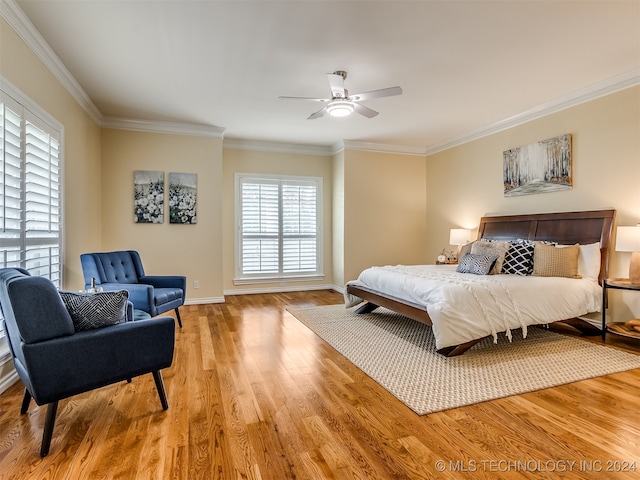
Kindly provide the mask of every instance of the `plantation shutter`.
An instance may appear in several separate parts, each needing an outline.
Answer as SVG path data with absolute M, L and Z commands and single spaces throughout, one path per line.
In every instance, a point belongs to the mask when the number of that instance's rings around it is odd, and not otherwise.
M 0 187 L 0 267 L 21 267 L 20 249 L 22 221 L 22 159 L 23 155 L 22 128 L 22 109 L 19 105 L 15 105 L 4 97 L 0 106 L 0 119 L 2 123 L 0 133 Z
M 44 276 L 59 284 L 61 263 L 60 258 L 60 186 L 59 141 L 55 136 L 36 125 L 36 121 L 27 120 L 25 130 L 25 267 L 33 275 Z
M 282 188 L 283 244 L 283 272 L 314 272 L 317 267 L 316 234 L 317 230 L 316 219 L 316 209 L 317 187 L 313 185 L 290 185 L 284 184 Z
M 279 202 L 278 193 L 279 187 L 277 183 L 270 183 L 242 182 L 242 273 L 246 274 L 267 273 L 277 273 L 279 269 Z
M 19 267 L 27 269 L 32 275 L 47 277 L 61 287 L 61 199 L 60 144 L 61 132 L 21 105 L 3 92 L 0 99 L 0 267 Z
M 239 232 L 237 277 L 273 278 L 315 275 L 320 274 L 319 243 L 319 208 L 318 204 L 320 195 L 319 181 L 315 179 L 259 177 L 241 176 L 237 184 L 239 191 Z

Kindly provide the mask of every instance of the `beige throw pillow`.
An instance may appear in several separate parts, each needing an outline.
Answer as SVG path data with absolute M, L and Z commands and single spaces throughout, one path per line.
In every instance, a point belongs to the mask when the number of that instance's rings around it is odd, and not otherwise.
M 534 263 L 532 276 L 581 278 L 578 272 L 578 261 L 580 248 L 578 244 L 561 248 L 557 248 L 552 245 L 547 245 L 540 242 L 535 242 L 534 249 Z
M 477 241 L 473 243 L 470 254 L 471 253 L 475 255 L 492 256 L 498 257 L 493 267 L 490 272 L 490 274 L 499 274 L 502 270 L 502 265 L 504 261 L 505 255 L 510 246 L 509 242 L 495 241 Z

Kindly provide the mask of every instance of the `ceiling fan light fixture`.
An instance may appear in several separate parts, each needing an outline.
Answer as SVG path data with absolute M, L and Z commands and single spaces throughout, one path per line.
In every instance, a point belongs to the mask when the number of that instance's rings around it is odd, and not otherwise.
M 342 117 L 350 115 L 354 110 L 354 106 L 352 102 L 341 100 L 337 100 L 332 102 L 327 106 L 327 110 L 330 115 L 336 117 Z

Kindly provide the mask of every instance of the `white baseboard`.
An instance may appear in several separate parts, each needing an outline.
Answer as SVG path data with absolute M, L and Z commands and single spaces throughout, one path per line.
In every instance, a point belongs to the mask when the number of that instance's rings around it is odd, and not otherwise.
M 0 394 L 7 390 L 7 389 L 19 380 L 19 375 L 18 377 L 17 371 L 13 370 L 13 371 L 1 378 L 0 379 Z
M 225 301 L 224 297 L 205 297 L 201 298 L 190 298 L 186 299 L 184 304 L 187 305 L 208 304 L 215 303 L 224 303 Z
M 266 288 L 262 287 L 257 288 L 224 290 L 224 295 L 236 295 L 255 294 L 278 293 L 304 291 L 325 290 L 333 290 L 342 294 L 344 293 L 344 287 L 340 287 L 335 285 L 315 285 L 311 286 L 303 286 L 293 287 L 289 286 L 283 287 L 270 287 Z M 225 303 L 225 296 L 217 297 L 189 298 L 185 300 L 185 305 L 192 305 L 218 303 Z
M 303 286 L 294 286 L 272 287 L 263 288 L 263 287 L 248 289 L 239 289 L 225 290 L 223 294 L 227 295 L 261 294 L 268 293 L 278 293 L 304 291 L 325 290 L 334 290 L 338 291 L 338 287 L 331 285 L 305 285 Z

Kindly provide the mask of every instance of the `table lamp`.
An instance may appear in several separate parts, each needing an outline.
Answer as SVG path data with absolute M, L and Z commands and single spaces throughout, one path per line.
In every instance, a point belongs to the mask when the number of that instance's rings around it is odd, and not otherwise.
M 469 242 L 471 238 L 471 230 L 469 229 L 455 228 L 450 230 L 450 245 L 455 245 L 458 247 L 457 252 L 457 257 L 459 257 L 461 246 Z
M 629 279 L 631 284 L 640 285 L 640 223 L 636 226 L 617 226 L 616 243 L 616 251 L 627 252 L 632 252 L 629 268 Z

